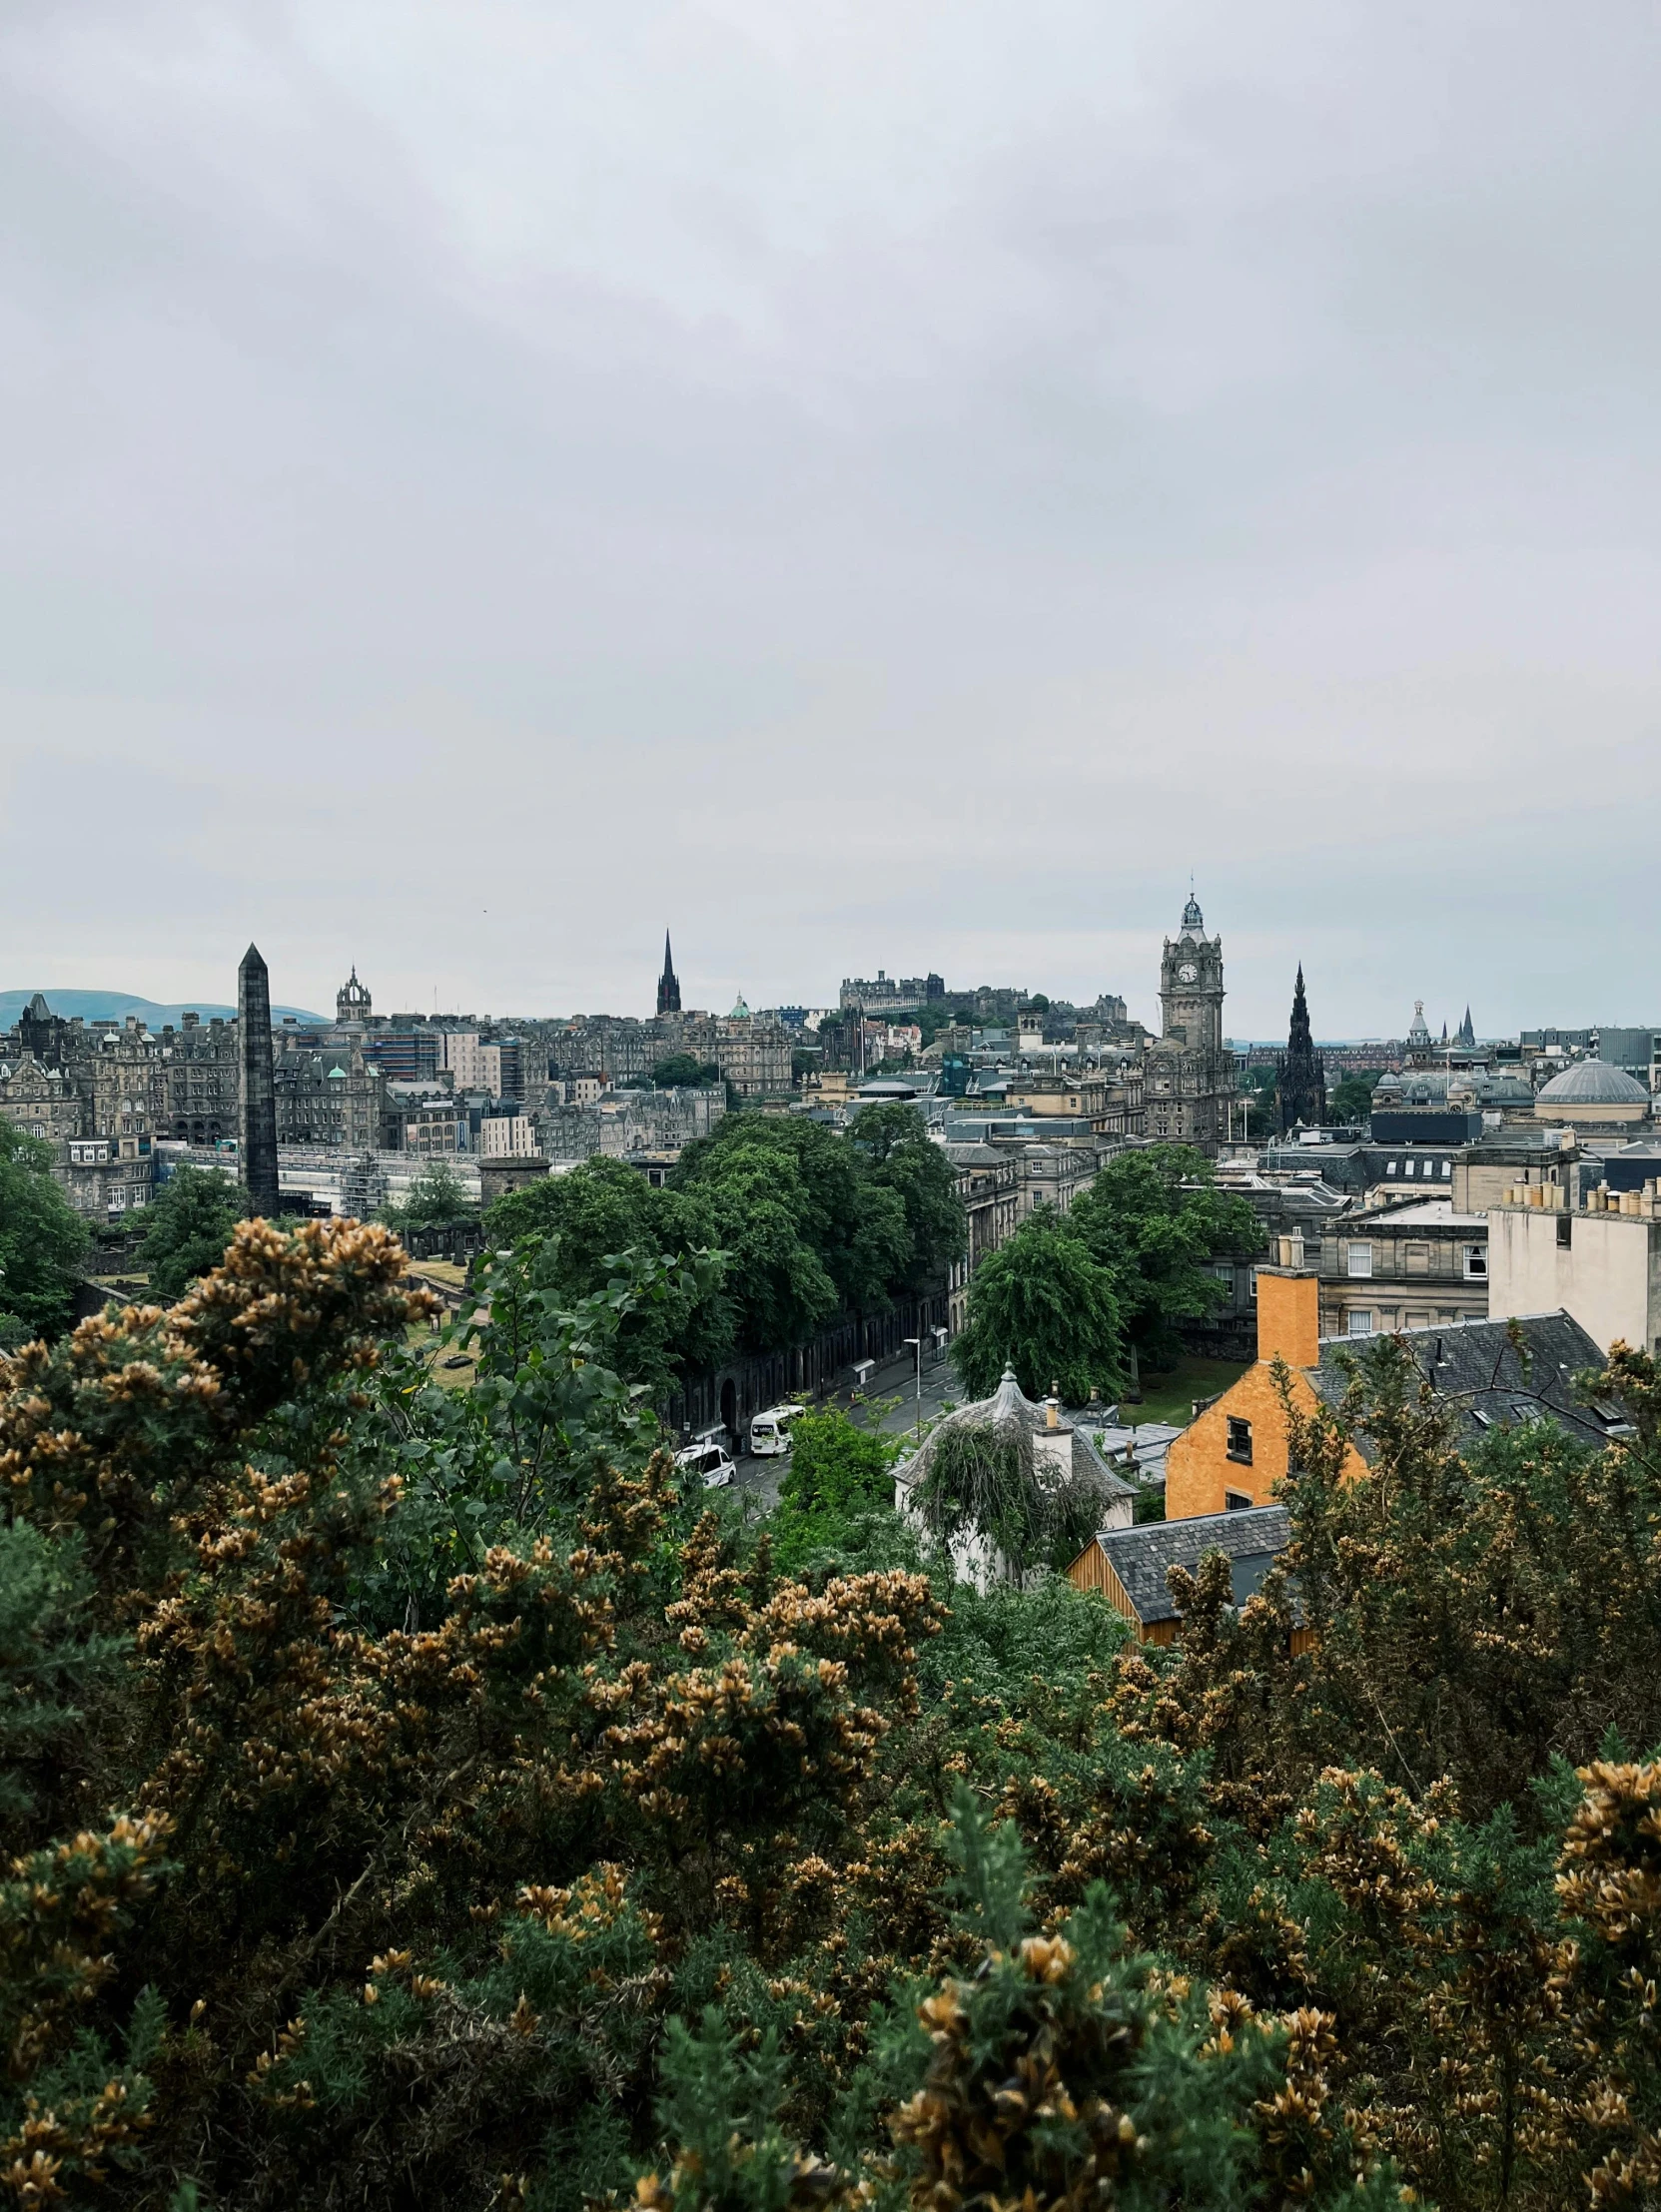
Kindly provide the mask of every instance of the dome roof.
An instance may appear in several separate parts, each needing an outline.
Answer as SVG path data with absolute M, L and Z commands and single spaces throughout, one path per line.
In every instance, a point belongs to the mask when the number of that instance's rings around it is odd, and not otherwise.
M 1648 1104 L 1650 1095 L 1643 1086 L 1623 1071 L 1596 1059 L 1590 1059 L 1575 1064 L 1548 1082 L 1537 1095 L 1539 1103 L 1562 1106 Z

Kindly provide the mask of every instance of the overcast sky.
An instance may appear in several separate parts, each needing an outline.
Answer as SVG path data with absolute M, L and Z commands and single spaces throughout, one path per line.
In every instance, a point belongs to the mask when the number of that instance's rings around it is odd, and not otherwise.
M 1650 0 L 1518 5 L 1045 0 L 6 0 L 0 33 L 0 987 L 89 986 L 223 1001 L 251 936 L 283 1001 L 324 1007 L 353 960 L 383 1009 L 646 1012 L 667 923 L 689 1006 L 833 1000 L 842 975 L 925 970 L 1089 999 L 1111 988 L 1153 1020 L 1159 949 L 1194 881 L 1227 955 L 1234 1035 L 1281 1030 L 1299 957 L 1318 1034 L 1402 1033 L 1417 995 L 1435 1024 L 1661 1020 L 1655 922 L 1661 707 L 1661 286 L 1657 282 L 1661 14 Z

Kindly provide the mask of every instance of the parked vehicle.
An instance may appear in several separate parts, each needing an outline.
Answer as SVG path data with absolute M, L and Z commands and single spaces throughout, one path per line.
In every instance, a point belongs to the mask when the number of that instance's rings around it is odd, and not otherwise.
M 731 1486 L 736 1472 L 735 1464 L 724 1446 L 712 1439 L 701 1439 L 677 1452 L 674 1463 L 677 1470 L 696 1473 L 706 1488 Z
M 789 1452 L 792 1445 L 791 1428 L 796 1419 L 807 1410 L 804 1405 L 791 1403 L 775 1406 L 755 1416 L 750 1423 L 749 1448 L 752 1456 L 772 1456 Z

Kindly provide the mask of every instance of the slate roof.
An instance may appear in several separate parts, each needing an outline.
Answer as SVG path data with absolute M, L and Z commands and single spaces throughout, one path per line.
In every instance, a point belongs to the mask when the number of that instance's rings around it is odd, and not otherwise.
M 1175 1565 L 1194 1571 L 1209 1552 L 1223 1551 L 1230 1557 L 1235 1603 L 1240 1606 L 1259 1589 L 1274 1558 L 1289 1542 L 1289 1517 L 1285 1507 L 1273 1505 L 1099 1532 L 1096 1540 L 1144 1626 L 1181 1618 L 1167 1586 L 1167 1571 Z
M 1625 1430 L 1625 1413 L 1611 1402 L 1603 1409 L 1577 1401 L 1572 1388 L 1577 1373 L 1603 1368 L 1606 1359 L 1595 1341 L 1566 1311 L 1396 1331 L 1440 1401 L 1450 1403 L 1461 1415 L 1461 1443 L 1471 1444 L 1484 1434 L 1532 1420 L 1551 1419 L 1576 1436 L 1599 1445 Z M 1352 1362 L 1368 1340 L 1344 1337 L 1323 1340 L 1319 1367 L 1304 1370 L 1317 1395 L 1334 1408 L 1344 1395 Z M 1354 1440 L 1363 1459 L 1371 1459 L 1371 1444 L 1363 1430 Z

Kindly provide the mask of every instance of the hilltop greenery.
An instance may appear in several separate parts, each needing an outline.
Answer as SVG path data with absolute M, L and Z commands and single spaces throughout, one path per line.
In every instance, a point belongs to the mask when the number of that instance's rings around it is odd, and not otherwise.
M 1661 1738 L 1661 1381 L 1650 1358 L 1618 1350 L 1594 1388 L 1626 1406 L 1632 1434 L 1599 1451 L 1527 1425 L 1470 1454 L 1389 1339 L 1358 1358 L 1347 1403 L 1293 1424 L 1290 1549 L 1244 1608 L 1218 1555 L 1173 1582 L 1186 1619 L 1181 1646 L 1137 1648 L 1106 1601 L 1050 1576 L 1025 1593 L 956 1588 L 886 1506 L 886 1446 L 811 1415 L 775 1530 L 678 1486 L 624 1352 L 654 1310 L 734 1291 L 731 1261 L 639 1257 L 578 1298 L 545 1231 L 491 1253 L 447 1334 L 478 1354 L 472 1390 L 439 1391 L 407 1340 L 428 1309 L 384 1226 L 241 1221 L 223 1263 L 171 1308 L 121 1307 L 0 1361 L 0 2204 L 316 2212 L 357 2205 L 761 2212 L 1130 2212 L 1435 2204 L 1450 2212 L 1653 2206 L 1661 2196 L 1661 1765 L 1640 1755 Z M 1370 1432 L 1370 1472 L 1339 1482 L 1345 1434 Z

